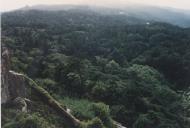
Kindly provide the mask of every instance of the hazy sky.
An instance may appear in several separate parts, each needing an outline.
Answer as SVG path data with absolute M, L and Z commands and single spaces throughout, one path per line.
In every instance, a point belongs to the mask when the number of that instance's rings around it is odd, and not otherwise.
M 26 5 L 46 4 L 80 4 L 84 4 L 101 5 L 105 6 L 122 5 L 129 4 L 129 2 L 138 3 L 148 4 L 153 5 L 164 6 L 178 8 L 185 9 L 189 9 L 190 11 L 190 0 L 0 0 L 1 2 L 1 11 L 7 11 L 15 9 L 22 7 Z

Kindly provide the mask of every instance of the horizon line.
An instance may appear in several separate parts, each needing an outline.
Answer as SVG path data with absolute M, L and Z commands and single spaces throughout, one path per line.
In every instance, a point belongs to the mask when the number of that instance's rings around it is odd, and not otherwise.
M 63 4 L 65 3 L 61 4 L 58 4 L 54 3 L 56 4 L 41 4 L 27 5 L 27 4 L 17 8 L 8 10 L 0 10 L 1 13 L 8 12 L 16 11 L 17 10 L 27 7 L 43 6 L 82 6 L 97 7 L 109 8 L 114 9 L 124 9 L 125 7 L 130 6 L 128 5 L 121 5 L 120 7 L 118 6 L 100 5 L 84 4 L 76 4 L 78 3 L 74 4 L 73 3 L 71 4 Z M 152 5 L 146 4 L 136 3 L 138 4 L 134 3 L 130 3 L 130 5 L 131 6 L 141 6 L 156 7 L 161 9 L 165 9 L 174 10 L 172 9 L 177 10 L 186 11 L 190 11 L 190 9 L 173 7 L 168 6 Z

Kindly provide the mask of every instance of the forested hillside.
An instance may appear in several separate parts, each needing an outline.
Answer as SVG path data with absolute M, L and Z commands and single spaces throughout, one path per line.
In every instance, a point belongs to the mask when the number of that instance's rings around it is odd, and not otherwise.
M 129 3 L 126 5 L 122 5 L 116 6 L 118 5 L 112 6 L 107 5 L 102 6 L 82 5 L 42 5 L 30 6 L 26 6 L 20 9 L 23 10 L 27 11 L 30 10 L 34 10 L 53 11 L 62 11 L 77 10 L 82 11 L 80 10 L 87 11 L 91 11 L 105 15 L 123 15 L 121 16 L 130 18 L 132 17 L 146 21 L 150 21 L 165 22 L 183 27 L 190 27 L 190 11 L 188 10 L 183 10 L 172 8 L 162 7 L 147 5 L 137 4 L 133 4 Z
M 73 115 L 79 119 L 86 121 L 94 118 L 97 125 L 88 128 L 112 128 L 111 121 L 114 120 L 121 123 L 128 128 L 189 128 L 190 124 L 190 98 L 189 94 L 190 78 L 190 28 L 181 28 L 170 24 L 150 21 L 147 25 L 144 20 L 131 17 L 125 17 L 121 15 L 103 15 L 96 12 L 78 10 L 60 11 L 50 11 L 27 10 L 4 13 L 2 15 L 2 47 L 6 47 L 12 52 L 11 67 L 12 70 L 28 75 L 42 87 L 48 91 L 53 97 L 70 108 Z M 47 108 L 40 108 L 40 104 L 31 110 L 32 118 L 28 125 L 26 120 L 29 118 L 27 114 L 23 116 L 17 115 L 17 118 L 13 118 L 6 113 L 12 113 L 12 109 L 8 110 L 3 107 L 3 115 L 2 125 L 6 128 L 16 128 L 18 127 L 31 128 L 30 124 L 35 124 L 33 128 L 61 128 L 66 126 L 60 125 L 65 122 L 60 120 L 60 118 L 51 114 L 51 110 Z

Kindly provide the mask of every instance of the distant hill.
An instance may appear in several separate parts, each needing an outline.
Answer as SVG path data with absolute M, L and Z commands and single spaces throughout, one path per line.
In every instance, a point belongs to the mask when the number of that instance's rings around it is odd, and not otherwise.
M 2 21 L 2 69 L 5 73 L 2 76 L 2 94 L 4 101 L 8 101 L 7 105 L 2 106 L 2 128 L 74 128 L 70 119 L 74 116 L 81 121 L 84 126 L 79 128 L 114 128 L 115 121 L 128 128 L 189 128 L 190 124 L 190 99 L 189 95 L 190 71 L 190 28 L 184 28 L 164 22 L 168 22 L 182 26 L 188 26 L 188 12 L 179 11 L 174 9 L 163 9 L 151 7 L 142 7 L 132 6 L 116 8 L 66 5 L 68 6 L 50 6 L 38 5 L 40 6 L 28 7 L 13 11 L 4 13 L 1 15 Z M 26 89 L 27 97 L 21 97 L 17 87 L 23 86 L 19 80 L 21 76 L 27 79 L 26 83 L 27 91 Z M 73 116 L 65 114 L 67 112 L 71 113 Z M 10 74 L 6 73 L 11 69 Z M 76 120 L 73 124 L 78 124 Z M 10 94 L 11 98 L 7 98 Z
M 166 22 L 169 23 L 183 27 L 190 27 L 190 11 L 186 10 L 175 9 L 173 8 L 168 8 L 143 5 L 129 5 L 121 7 L 102 7 L 98 6 L 80 5 L 38 5 L 34 6 L 27 6 L 20 9 L 18 10 L 34 10 L 53 11 L 66 11 L 70 10 L 91 11 L 105 15 L 120 15 L 128 17 L 131 17 L 147 21 Z

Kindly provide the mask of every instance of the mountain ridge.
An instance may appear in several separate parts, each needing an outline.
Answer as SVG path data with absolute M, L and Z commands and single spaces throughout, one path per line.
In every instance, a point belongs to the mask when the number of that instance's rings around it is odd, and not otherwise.
M 65 11 L 76 10 L 80 11 L 81 10 L 86 11 L 90 11 L 98 13 L 105 15 L 121 15 L 127 17 L 132 17 L 144 20 L 151 21 L 160 22 L 164 22 L 183 27 L 190 27 L 190 11 L 186 10 L 177 9 L 173 8 L 161 7 L 145 5 L 128 5 L 120 7 L 107 7 L 101 6 L 83 5 L 37 5 L 33 6 L 28 6 L 18 9 L 19 10 L 25 11 L 29 10 L 33 10 L 52 11 Z

